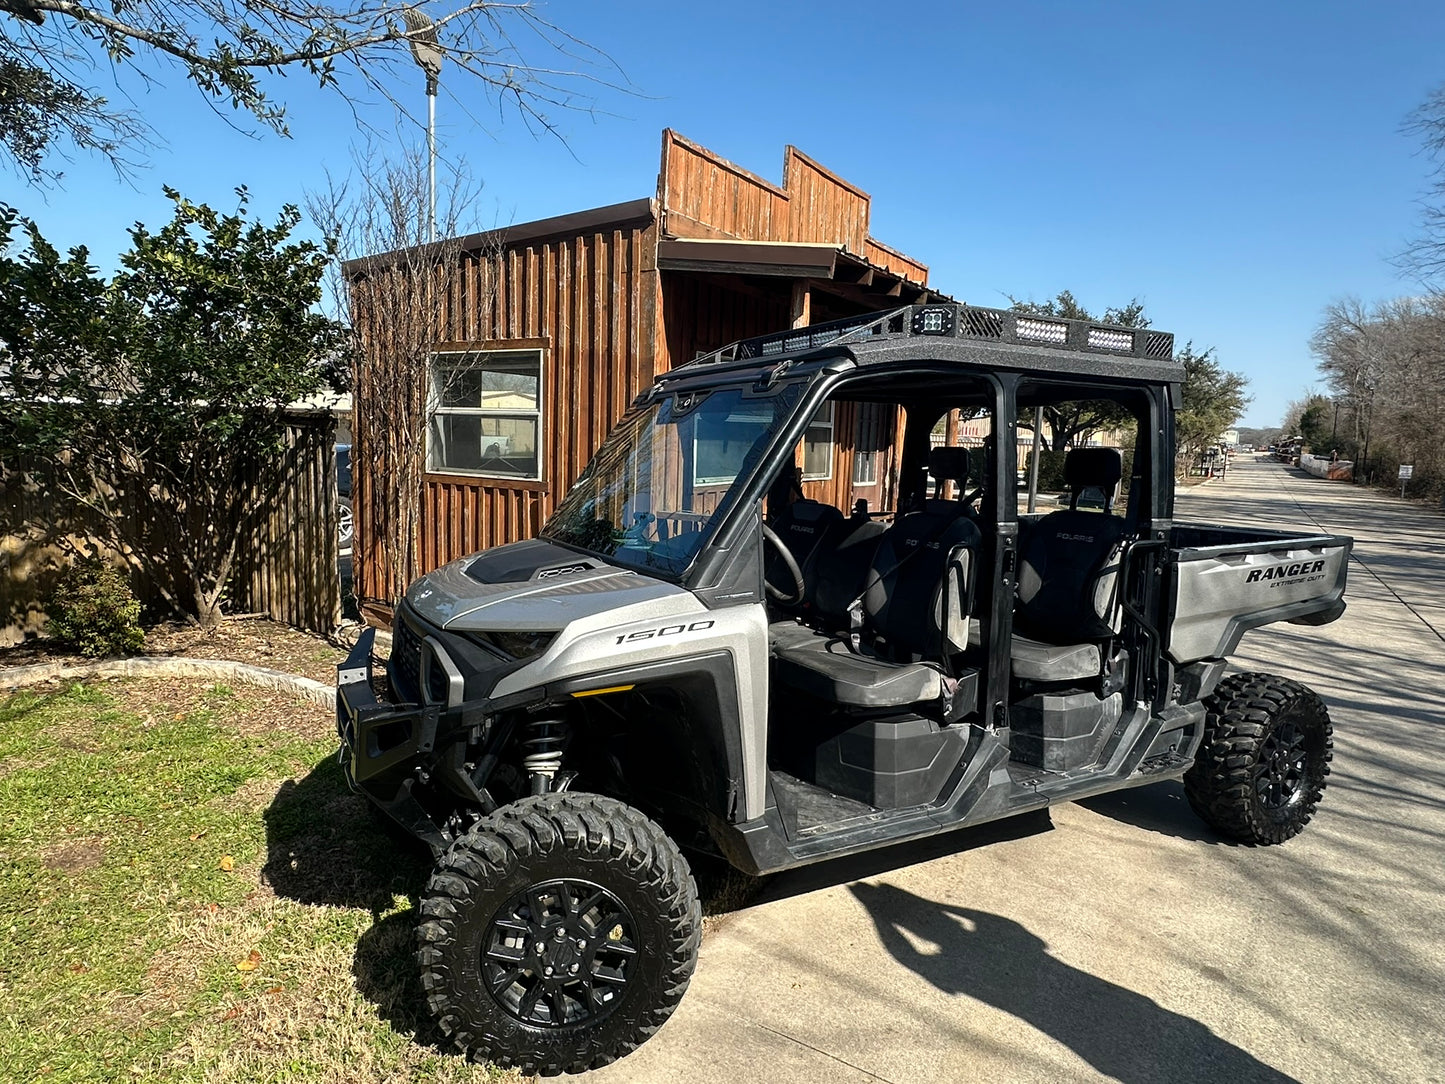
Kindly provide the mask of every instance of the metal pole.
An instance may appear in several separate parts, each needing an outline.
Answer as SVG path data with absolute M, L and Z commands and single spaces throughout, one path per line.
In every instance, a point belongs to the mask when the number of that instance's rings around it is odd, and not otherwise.
M 1035 408 L 1029 478 L 1027 510 L 1028 514 L 1032 514 L 1036 511 L 1038 486 L 1041 456 L 1041 433 L 1043 410 L 1042 405 Z
M 429 80 L 428 95 L 429 114 L 428 131 L 429 173 L 429 195 L 428 236 L 429 242 L 436 242 L 435 224 L 436 200 L 436 170 L 435 106 L 436 98 L 435 80 Z

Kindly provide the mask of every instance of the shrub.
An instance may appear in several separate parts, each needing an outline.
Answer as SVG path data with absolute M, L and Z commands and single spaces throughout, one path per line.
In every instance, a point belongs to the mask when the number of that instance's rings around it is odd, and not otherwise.
M 93 657 L 136 653 L 144 644 L 144 634 L 139 624 L 141 607 L 123 573 L 98 558 L 88 558 L 74 563 L 61 577 L 48 606 L 50 636 L 59 643 L 70 646 L 83 656 Z

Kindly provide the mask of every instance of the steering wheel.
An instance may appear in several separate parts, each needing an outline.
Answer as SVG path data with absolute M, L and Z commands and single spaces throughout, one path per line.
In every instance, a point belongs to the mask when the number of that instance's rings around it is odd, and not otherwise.
M 774 548 L 794 582 L 794 592 L 791 596 L 765 580 L 765 588 L 768 595 L 777 602 L 788 605 L 796 604 L 802 600 L 805 592 L 805 583 L 803 575 L 794 556 L 782 540 L 766 522 L 761 522 L 761 528 L 764 541 Z

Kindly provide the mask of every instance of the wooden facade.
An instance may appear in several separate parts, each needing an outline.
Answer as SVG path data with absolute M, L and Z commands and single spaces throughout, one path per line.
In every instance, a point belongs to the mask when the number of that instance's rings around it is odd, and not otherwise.
M 870 197 L 790 146 L 786 150 L 780 187 L 667 130 L 655 196 L 465 238 L 457 265 L 441 269 L 445 279 L 435 351 L 536 349 L 541 356 L 541 462 L 537 480 L 487 476 L 479 471 L 424 474 L 418 575 L 464 554 L 534 535 L 630 402 L 651 384 L 656 374 L 740 338 L 930 299 L 926 267 L 869 236 Z M 832 477 L 805 484 L 808 494 L 846 508 L 861 495 L 880 508 L 893 487 L 891 464 L 880 451 L 877 482 L 853 486 L 856 407 L 841 403 L 835 411 Z M 374 486 L 358 482 L 356 591 L 369 615 L 383 617 L 389 603 L 368 504 Z M 369 461 L 362 408 L 357 410 L 354 461 L 359 472 Z M 872 419 L 864 432 L 890 446 L 894 419 Z

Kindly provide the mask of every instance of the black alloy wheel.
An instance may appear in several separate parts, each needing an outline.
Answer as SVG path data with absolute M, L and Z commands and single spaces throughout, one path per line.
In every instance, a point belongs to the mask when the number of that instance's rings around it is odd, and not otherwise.
M 1283 719 L 1269 733 L 1261 745 L 1255 769 L 1254 786 L 1258 801 L 1269 810 L 1278 811 L 1304 798 L 1308 752 L 1304 729 L 1293 719 Z
M 665 1022 L 685 992 L 694 968 L 701 935 L 701 909 L 693 877 L 677 847 L 658 825 L 624 803 L 598 795 L 570 791 L 520 799 L 480 819 L 442 855 L 421 899 L 417 959 L 427 1003 L 443 1029 L 470 1058 L 532 1074 L 579 1072 L 604 1065 L 635 1049 Z
M 632 965 L 638 954 L 634 920 L 624 905 L 608 890 L 588 881 L 560 879 L 532 886 L 514 895 L 494 916 L 485 943 L 482 965 L 486 985 L 503 1010 L 524 1025 L 557 1028 L 603 1017 L 621 1002 Z

